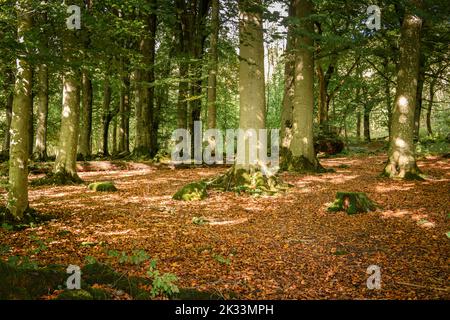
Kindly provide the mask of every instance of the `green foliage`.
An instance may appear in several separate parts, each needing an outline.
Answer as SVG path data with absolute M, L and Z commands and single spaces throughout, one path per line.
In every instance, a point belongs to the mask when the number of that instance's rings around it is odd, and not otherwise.
M 151 260 L 147 273 L 148 276 L 153 279 L 152 284 L 152 288 L 151 293 L 153 298 L 154 297 L 162 295 L 171 296 L 179 292 L 179 290 L 175 283 L 179 280 L 176 275 L 169 273 L 165 273 L 161 274 L 157 269 L 157 264 L 156 260 Z
M 203 225 L 207 223 L 207 220 L 203 217 L 193 217 L 192 219 L 192 223 L 198 225 Z
M 231 263 L 231 259 L 223 257 L 222 255 L 218 254 L 213 254 L 214 261 L 215 259 L 218 263 L 226 265 L 230 265 Z

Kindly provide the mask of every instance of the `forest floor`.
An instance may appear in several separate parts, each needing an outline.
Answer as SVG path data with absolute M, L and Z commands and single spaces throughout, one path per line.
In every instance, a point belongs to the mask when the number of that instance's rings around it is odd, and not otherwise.
M 171 196 L 186 183 L 224 173 L 225 167 L 204 167 L 176 170 L 166 165 L 101 161 L 79 164 L 79 176 L 87 182 L 114 181 L 119 191 L 105 193 L 88 190 L 86 185 L 31 187 L 30 205 L 40 213 L 50 214 L 55 218 L 42 225 L 20 231 L 8 231 L 0 228 L 0 242 L 13 255 L 27 255 L 41 264 L 84 265 L 86 256 L 93 256 L 99 261 L 107 261 L 117 269 L 133 275 L 145 276 L 146 266 L 119 263 L 108 254 L 109 250 L 131 253 L 136 250 L 143 250 L 158 261 L 158 270 L 175 274 L 178 278 L 177 287 L 213 292 L 225 298 L 256 299 L 450 299 L 450 240 L 446 234 L 450 229 L 450 160 L 435 156 L 421 159 L 418 166 L 429 176 L 426 181 L 393 181 L 379 176 L 387 155 L 337 157 L 320 160 L 326 168 L 333 168 L 337 172 L 312 175 L 282 174 L 282 179 L 294 186 L 286 192 L 269 198 L 210 191 L 207 200 L 192 202 L 174 201 Z M 337 191 L 363 191 L 383 208 L 374 212 L 354 215 L 327 212 L 327 205 L 333 201 Z M 371 264 L 381 267 L 381 290 L 369 290 L 366 285 L 367 269 Z M 32 175 L 31 180 L 41 175 Z

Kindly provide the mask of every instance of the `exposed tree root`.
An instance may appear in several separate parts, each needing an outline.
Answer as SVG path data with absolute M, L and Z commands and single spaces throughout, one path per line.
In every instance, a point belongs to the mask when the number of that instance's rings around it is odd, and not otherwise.
M 294 156 L 290 150 L 284 148 L 281 150 L 280 161 L 280 170 L 283 171 L 295 172 L 304 173 L 323 173 L 331 171 L 321 166 L 317 158 L 314 164 L 309 160 L 302 156 L 298 157 Z
M 35 209 L 28 207 L 25 211 L 21 219 L 19 220 L 11 214 L 8 208 L 1 206 L 0 209 L 0 225 L 6 224 L 8 226 L 13 230 L 21 230 L 27 228 L 33 224 L 37 224 L 42 223 L 49 220 L 53 218 L 53 216 L 43 214 L 39 214 Z
M 253 168 L 249 171 L 244 169 L 237 169 L 236 167 L 232 167 L 224 174 L 212 180 L 207 183 L 208 188 L 216 189 L 224 191 L 234 191 L 239 193 L 243 192 L 252 194 L 273 195 L 288 189 L 290 185 L 281 182 L 277 176 L 270 176 L 264 175 L 262 171 L 257 168 Z
M 414 180 L 423 181 L 425 180 L 422 173 L 419 168 L 415 165 L 410 168 L 402 168 L 398 165 L 395 164 L 390 161 L 388 161 L 388 163 L 384 169 L 381 175 L 392 179 L 405 180 Z
M 70 174 L 66 172 L 59 172 L 55 173 L 50 173 L 45 176 L 45 177 L 34 180 L 29 183 L 33 186 L 50 185 L 71 185 L 82 184 L 85 182 L 76 174 Z

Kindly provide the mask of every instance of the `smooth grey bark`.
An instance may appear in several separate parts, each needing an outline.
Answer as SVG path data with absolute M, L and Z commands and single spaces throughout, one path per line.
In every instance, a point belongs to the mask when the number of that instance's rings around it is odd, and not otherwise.
M 32 108 L 32 68 L 27 58 L 27 52 L 21 54 L 17 57 L 16 66 L 17 66 L 12 113 L 11 126 L 10 130 L 11 134 L 9 172 L 9 180 L 8 201 L 7 206 L 14 219 L 18 220 L 22 220 L 23 216 L 29 205 L 28 198 L 28 154 L 30 141 L 28 131 L 30 111 Z M 28 7 L 26 0 L 17 2 L 18 42 L 27 44 L 28 39 L 27 34 L 32 27 L 31 7 Z
M 218 46 L 219 24 L 219 0 L 212 0 L 211 21 L 211 27 L 210 50 L 210 66 L 208 80 L 207 100 L 208 102 L 207 125 L 209 129 L 216 128 L 217 122 L 217 108 L 216 104 L 217 96 L 217 88 L 218 56 L 218 51 L 217 44 Z
M 40 161 L 45 161 L 47 158 L 47 129 L 49 93 L 48 72 L 48 67 L 45 63 L 40 65 L 37 74 L 37 79 L 38 91 L 37 96 L 38 100 L 37 109 L 37 121 L 35 142 L 34 159 Z
M 422 19 L 418 16 L 411 13 L 407 12 L 404 17 L 401 29 L 400 48 L 400 55 L 397 80 L 397 87 L 391 127 L 391 137 L 389 145 L 388 162 L 383 173 L 389 177 L 402 179 L 407 178 L 416 178 L 420 172 L 416 163 L 413 138 L 414 134 L 414 118 L 416 103 L 417 86 L 419 70 L 420 48 L 420 34 L 422 26 Z
M 79 140 L 78 153 L 83 159 L 87 159 L 91 156 L 92 152 L 92 137 L 91 139 L 92 131 L 92 119 L 93 89 L 91 80 L 89 75 L 87 71 L 83 69 L 82 76 L 82 98 L 80 116 L 80 127 Z

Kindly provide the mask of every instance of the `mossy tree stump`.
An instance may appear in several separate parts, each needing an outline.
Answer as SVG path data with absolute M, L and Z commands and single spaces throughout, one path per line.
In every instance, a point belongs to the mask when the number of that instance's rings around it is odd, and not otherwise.
M 365 212 L 375 211 L 378 205 L 369 199 L 365 193 L 361 192 L 336 192 L 336 198 L 332 205 L 328 209 L 328 211 L 335 212 L 340 211 L 344 211 L 348 214 L 364 213 Z
M 203 181 L 190 183 L 181 188 L 173 197 L 173 199 L 186 201 L 201 200 L 207 197 L 207 189 L 213 189 L 223 191 L 234 191 L 238 193 L 247 193 L 255 195 L 274 195 L 289 188 L 289 185 L 281 182 L 275 175 L 264 175 L 262 171 L 255 168 L 248 170 L 240 168 L 232 167 L 224 174 L 218 177 L 208 181 Z
M 89 184 L 88 188 L 91 190 L 98 192 L 114 192 L 118 190 L 115 186 L 113 182 L 109 181 L 105 181 L 107 182 L 96 182 Z
M 184 186 L 174 194 L 173 199 L 177 200 L 190 201 L 197 201 L 205 199 L 207 196 L 207 186 L 205 182 L 203 181 L 199 181 L 201 182 L 196 182 L 190 183 Z

